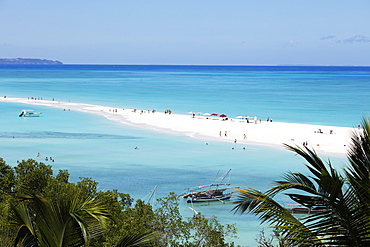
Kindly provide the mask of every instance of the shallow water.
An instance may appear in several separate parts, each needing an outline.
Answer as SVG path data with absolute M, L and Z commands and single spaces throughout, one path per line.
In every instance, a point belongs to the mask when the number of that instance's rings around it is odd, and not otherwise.
M 6 68 L 0 69 L 0 92 L 11 97 L 36 97 L 117 107 L 161 110 L 170 109 L 178 114 L 194 111 L 225 113 L 234 117 L 248 111 L 263 118 L 270 117 L 281 121 L 314 123 L 352 127 L 357 125 L 362 115 L 367 113 L 370 99 L 369 94 L 369 68 L 356 70 L 349 68 L 345 70 L 333 69 L 266 68 L 214 67 L 207 68 L 185 67 L 145 67 L 67 66 L 62 69 Z M 305 172 L 303 160 L 282 148 L 247 145 L 244 151 L 241 144 L 201 140 L 122 125 L 96 115 L 41 106 L 33 106 L 11 103 L 0 103 L 0 155 L 11 165 L 15 166 L 18 160 L 32 158 L 53 166 L 53 170 L 68 169 L 71 175 L 71 181 L 76 182 L 81 176 L 90 177 L 99 182 L 99 190 L 117 189 L 134 197 L 143 199 L 157 185 L 156 198 L 167 195 L 172 191 L 180 195 L 186 188 L 211 183 L 217 172 L 224 174 L 228 169 L 232 169 L 230 180 L 232 186 L 247 186 L 262 190 L 268 189 L 273 180 L 279 179 L 282 173 L 289 170 Z M 241 237 L 235 242 L 246 246 L 255 246 L 256 235 L 260 230 L 258 220 L 248 215 L 235 215 L 231 212 L 232 204 L 217 204 L 209 205 L 194 205 L 195 209 L 209 217 L 215 214 L 222 223 L 236 223 Z M 40 118 L 18 118 L 19 111 L 29 108 L 43 112 Z M 345 164 L 344 156 L 330 157 L 338 168 Z M 184 216 L 191 216 L 192 212 L 182 200 L 181 207 Z M 56 162 L 45 161 L 45 157 L 52 157 Z

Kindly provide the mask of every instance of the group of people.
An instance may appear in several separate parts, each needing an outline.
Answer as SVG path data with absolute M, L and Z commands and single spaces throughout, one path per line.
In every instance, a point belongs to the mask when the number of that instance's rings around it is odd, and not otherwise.
M 34 100 L 43 100 L 43 98 L 41 97 L 28 97 L 28 101 L 29 99 Z
M 144 111 L 146 110 L 140 110 L 140 114 L 147 113 L 145 112 L 150 113 L 154 113 L 157 111 L 153 109 L 154 110 L 150 110 Z M 136 113 L 137 111 L 137 109 L 133 109 L 132 112 Z
M 54 162 L 54 159 L 51 157 L 45 157 L 45 161 L 49 161 L 50 159 L 50 161 Z M 40 157 L 42 155 L 39 153 L 38 152 L 37 157 Z

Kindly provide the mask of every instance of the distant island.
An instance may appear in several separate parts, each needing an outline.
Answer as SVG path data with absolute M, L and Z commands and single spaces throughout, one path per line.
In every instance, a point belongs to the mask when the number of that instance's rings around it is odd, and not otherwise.
M 63 63 L 59 61 L 54 61 L 45 59 L 41 59 L 23 58 L 0 58 L 0 64 L 8 64 L 27 65 L 62 65 Z

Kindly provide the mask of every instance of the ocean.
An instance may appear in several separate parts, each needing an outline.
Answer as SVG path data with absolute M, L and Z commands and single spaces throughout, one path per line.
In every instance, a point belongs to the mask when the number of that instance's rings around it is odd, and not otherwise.
M 351 127 L 357 126 L 363 117 L 369 117 L 370 93 L 370 67 L 234 66 L 96 65 L 29 66 L 21 65 L 0 65 L 0 97 L 34 98 L 100 105 L 118 108 L 131 108 L 161 111 L 170 110 L 174 113 L 183 114 L 194 112 L 225 114 L 232 118 L 242 115 L 256 116 L 263 120 L 268 118 L 281 122 L 301 123 Z M 71 181 L 76 182 L 81 177 L 90 177 L 98 182 L 101 190 L 117 189 L 121 192 L 130 194 L 134 199 L 145 199 L 152 189 L 157 185 L 156 198 L 163 197 L 172 191 L 178 194 L 185 192 L 184 188 L 211 183 L 218 172 L 220 176 L 232 168 L 230 179 L 232 186 L 241 187 L 245 186 L 265 190 L 286 171 L 305 171 L 302 159 L 280 147 L 269 147 L 258 145 L 248 145 L 245 150 L 233 143 L 210 141 L 207 146 L 204 140 L 125 125 L 111 121 L 101 116 L 49 107 L 11 103 L 0 103 L 0 155 L 9 165 L 16 166 L 18 160 L 31 158 L 52 165 L 55 172 L 65 168 L 71 173 Z M 210 205 L 194 205 L 195 209 L 207 216 L 215 215 L 221 223 L 236 224 L 240 236 L 235 242 L 243 246 L 256 246 L 255 239 L 261 228 L 258 219 L 248 214 L 236 215 L 232 212 L 233 205 L 217 203 Z M 31 109 L 44 113 L 38 118 L 18 118 L 21 109 Z M 347 163 L 344 156 L 323 155 L 324 160 L 330 159 L 338 169 Z M 183 216 L 188 217 L 193 214 L 184 200 L 180 204 Z M 45 161 L 45 157 L 52 157 L 55 161 Z M 283 195 L 279 200 L 289 202 Z

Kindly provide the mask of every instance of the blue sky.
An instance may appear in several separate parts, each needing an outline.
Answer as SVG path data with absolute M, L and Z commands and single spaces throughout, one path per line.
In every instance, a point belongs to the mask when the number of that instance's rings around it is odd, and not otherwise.
M 188 0 L 184 1 L 174 0 L 109 0 L 105 1 L 67 0 L 62 1 L 50 0 L 0 0 L 0 58 L 42 58 L 62 61 L 67 64 L 220 64 L 265 65 L 287 64 L 292 65 L 361 65 L 370 66 L 370 0 L 304 0 Z

